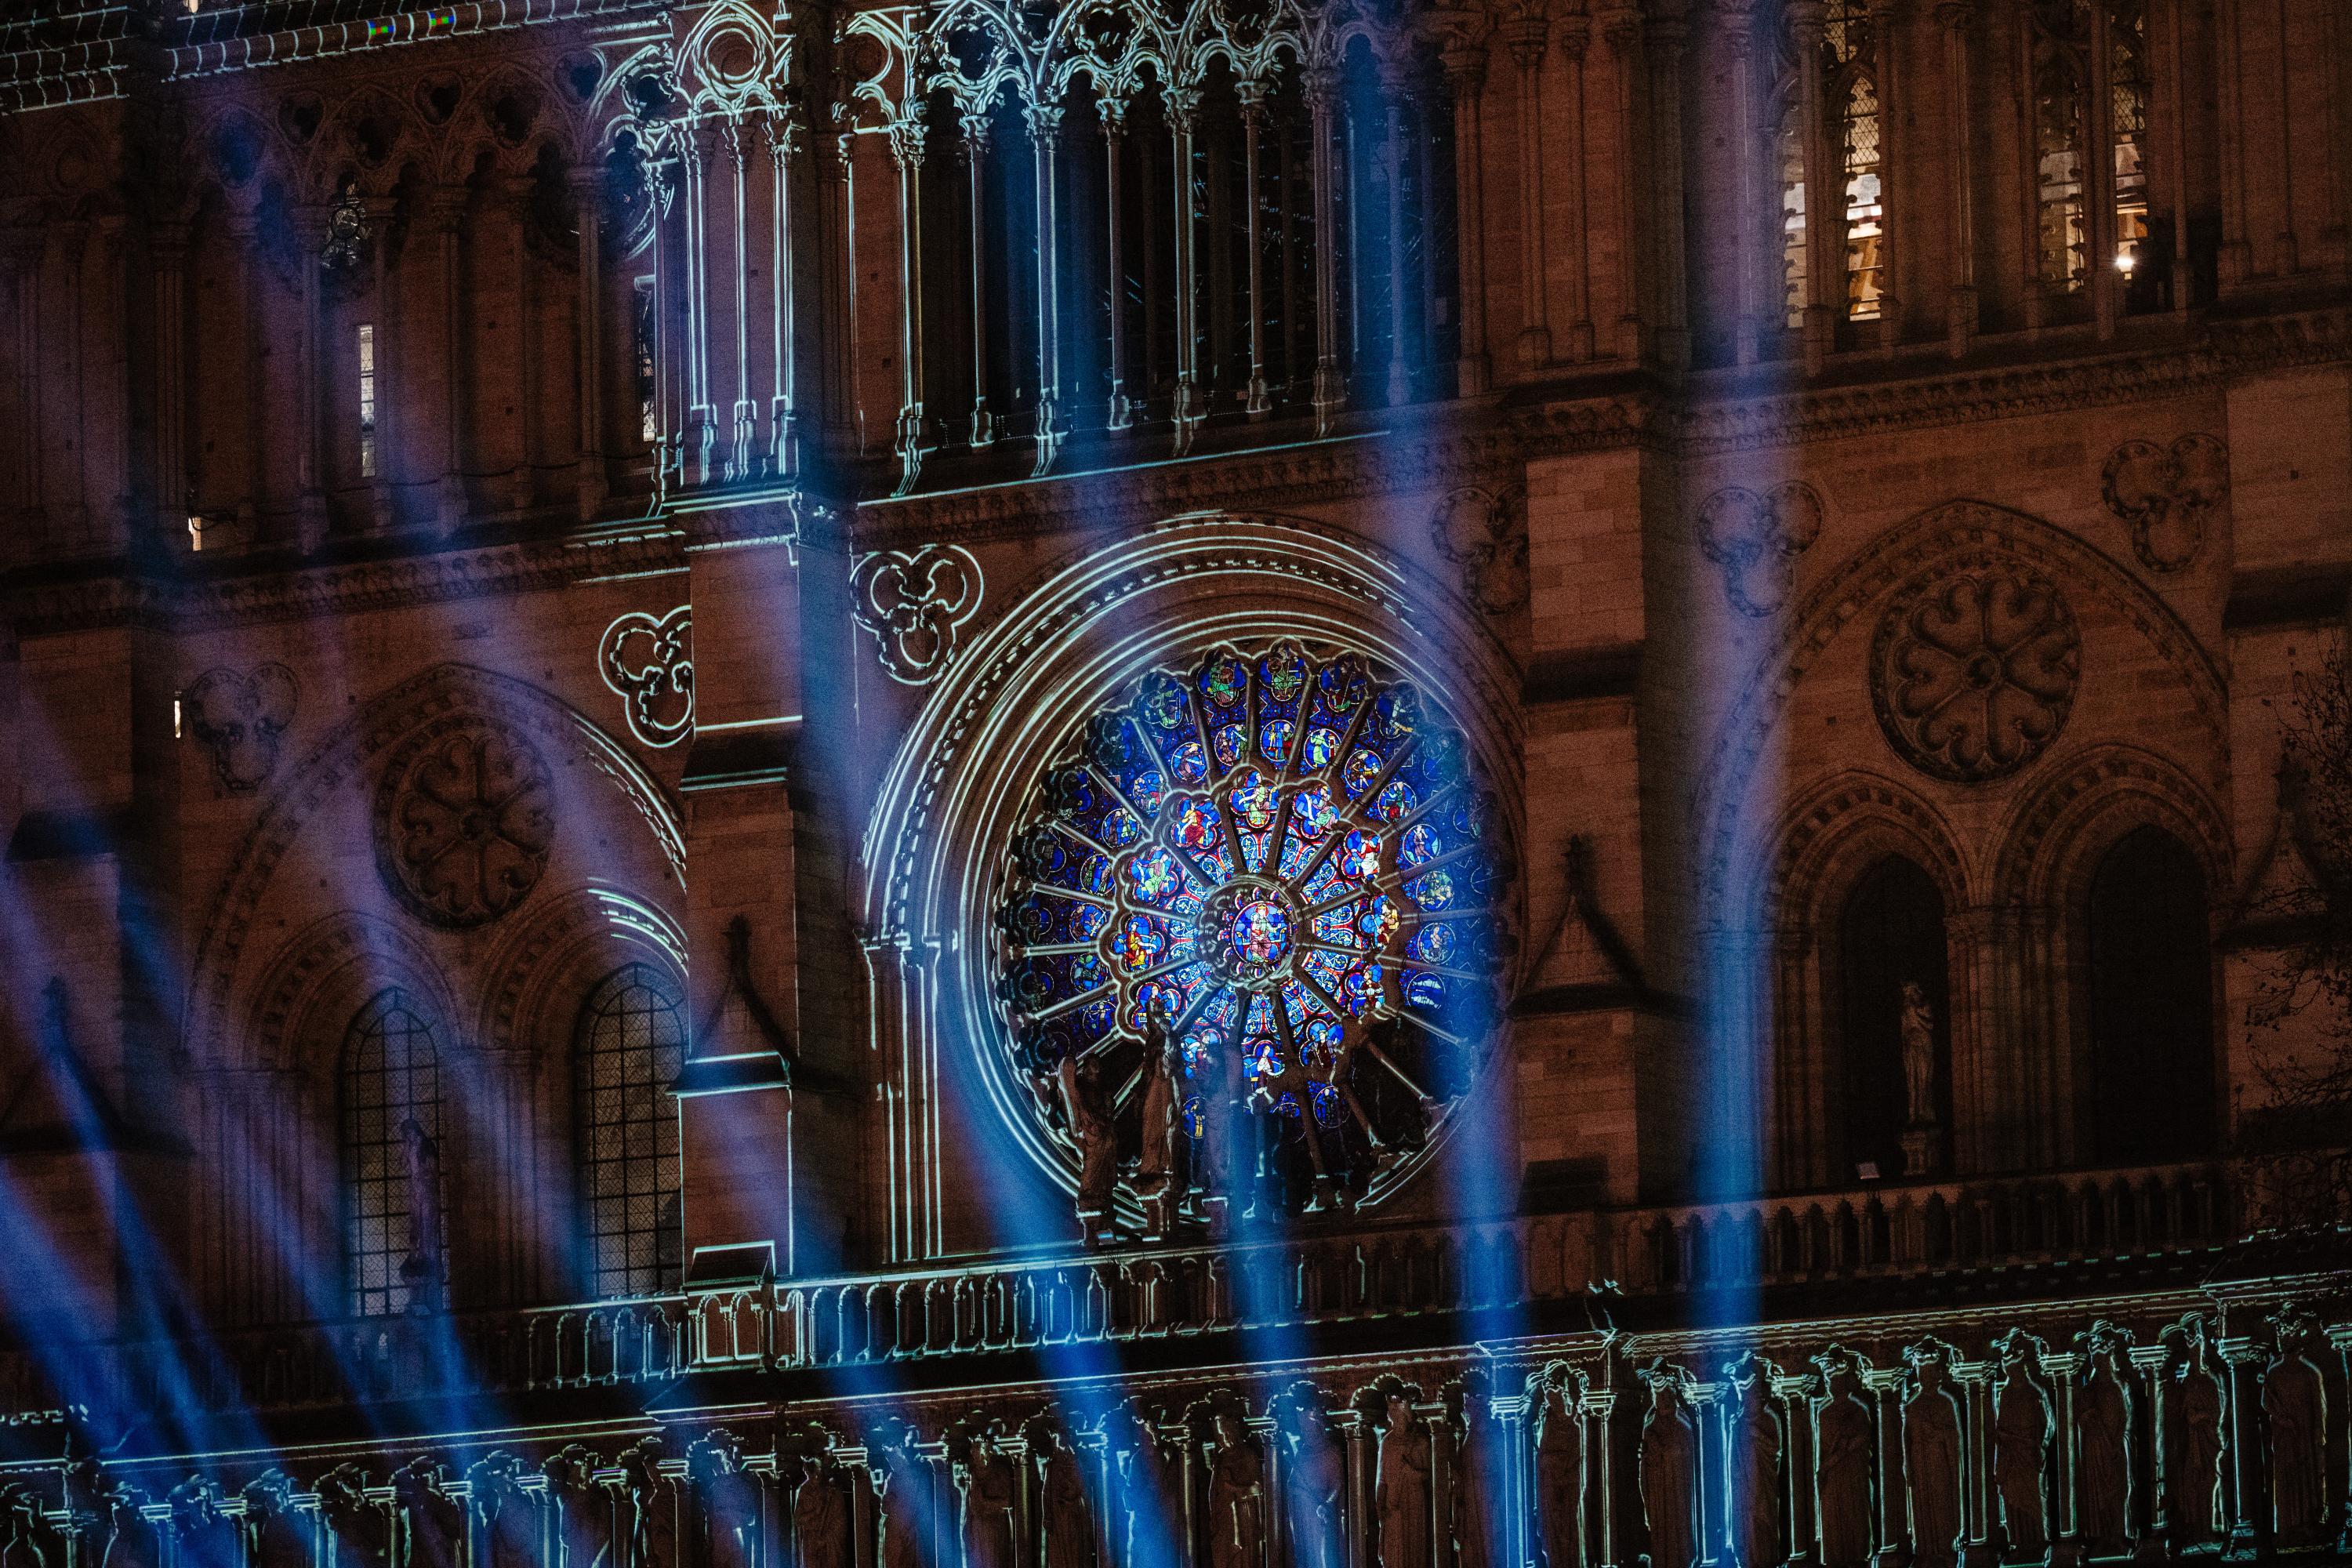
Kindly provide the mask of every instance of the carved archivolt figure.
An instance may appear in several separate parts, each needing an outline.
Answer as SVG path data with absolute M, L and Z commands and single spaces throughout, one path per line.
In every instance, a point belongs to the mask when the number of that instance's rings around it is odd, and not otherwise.
M 1900 1032 L 1906 1095 L 1908 1126 L 1916 1130 L 1937 1126 L 1935 1020 L 1933 1008 L 1918 981 L 1906 981 L 1903 984 Z
M 1386 1401 L 1385 1425 L 1378 1446 L 1378 1475 L 1375 1510 L 1379 1523 L 1379 1550 L 1382 1568 L 1431 1568 L 1430 1541 L 1432 1446 L 1427 1429 L 1415 1415 L 1408 1396 L 1395 1392 Z
M 1999 1390 L 1995 1423 L 1995 1478 L 2009 1558 L 2040 1559 L 2048 1547 L 2044 1476 L 2052 1421 L 2047 1400 L 2021 1363 L 2012 1362 Z
M 1259 1449 L 1238 1415 L 1227 1411 L 1217 1415 L 1214 1426 L 1215 1452 L 1212 1461 L 1208 1501 L 1210 1568 L 1255 1568 L 1264 1562 L 1265 1521 L 1264 1467 Z
M 1179 1092 L 1183 1071 L 1181 1049 L 1162 997 L 1153 1003 L 1143 1031 L 1141 1119 L 1142 1148 L 1135 1177 L 1135 1191 L 1144 1205 L 1150 1236 L 1165 1237 L 1173 1231 L 1179 1183 L 1179 1152 L 1183 1131 Z
M 2274 1544 L 2298 1547 L 2319 1540 L 2326 1516 L 2326 1496 L 2324 1413 L 2325 1396 L 2316 1372 L 2300 1356 L 2281 1352 L 2266 1368 L 2262 1393 L 2262 1405 L 2271 1448 L 2271 1497 Z
M 1650 1540 L 1650 1568 L 1689 1568 L 1695 1558 L 1696 1443 L 1692 1426 L 1684 1413 L 1680 1392 L 1672 1381 L 1661 1378 L 1656 1384 L 1653 1408 L 1644 1422 L 1639 1454 L 1639 1483 Z
M 1759 1373 L 1746 1386 L 1735 1412 L 1731 1435 L 1734 1492 L 1732 1518 L 1735 1542 L 1741 1568 L 1772 1568 L 1783 1561 L 1780 1468 L 1782 1440 L 1780 1421 L 1770 1407 L 1764 1375 Z
M 1584 1426 L 1570 1389 L 1553 1385 L 1545 1390 L 1536 1451 L 1536 1484 L 1538 1517 L 1546 1568 L 1584 1568 Z
M 1850 1391 L 1849 1379 L 1836 1378 L 1818 1417 L 1820 1524 L 1821 1548 L 1824 1568 L 1862 1568 L 1873 1552 L 1871 1479 L 1872 1457 L 1872 1420 L 1868 1410 Z
M 1903 1440 L 1906 1474 L 1908 1484 L 1914 1563 L 1920 1568 L 1948 1568 L 1956 1562 L 1960 1532 L 1960 1431 L 1957 1406 L 1944 1382 L 1940 1363 L 1930 1362 L 1920 1367 L 1918 1385 L 1903 1406 Z
M 2085 1377 L 2074 1394 L 2077 1423 L 2077 1500 L 2081 1532 L 2092 1557 L 2121 1556 L 2127 1551 L 2130 1468 L 2127 1446 L 2128 1406 L 2110 1358 L 2101 1353 L 2091 1358 Z
M 2222 1409 L 2220 1385 L 2205 1367 L 2201 1342 L 2179 1369 L 2173 1395 L 2170 1442 L 2166 1461 L 2167 1510 L 2179 1546 L 2211 1542 L 2218 1536 Z
M 1066 1119 L 1080 1156 L 1076 1213 L 1083 1239 L 1093 1246 L 1113 1232 L 1112 1205 L 1118 1179 L 1117 1138 L 1107 1090 L 1098 1061 L 1065 1057 L 1056 1069 Z

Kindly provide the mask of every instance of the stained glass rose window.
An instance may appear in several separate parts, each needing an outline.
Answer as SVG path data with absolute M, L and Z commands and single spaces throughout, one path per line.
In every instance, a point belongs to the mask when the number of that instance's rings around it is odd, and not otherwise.
M 1223 1196 L 1241 1209 L 1311 1207 L 1377 1196 L 1467 1089 L 1496 1020 L 1508 863 L 1496 801 L 1475 778 L 1463 734 L 1426 694 L 1357 656 L 1282 645 L 1255 652 L 1220 651 L 1190 670 L 1153 672 L 1088 725 L 1073 752 L 1050 770 L 1012 849 L 999 914 L 999 992 L 1013 1064 L 1049 1123 L 1064 1118 L 1052 1084 L 1065 1059 L 1097 1065 L 1123 1156 L 1143 1156 L 1154 1062 L 1146 1034 L 1167 1037 L 1181 1072 L 1158 1101 L 1174 1109 L 1185 1213 Z

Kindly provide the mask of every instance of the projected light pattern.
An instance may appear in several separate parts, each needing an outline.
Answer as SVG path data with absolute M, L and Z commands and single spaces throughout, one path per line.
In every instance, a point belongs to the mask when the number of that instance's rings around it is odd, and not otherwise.
M 1465 1092 L 1496 1008 L 1499 906 L 1508 880 L 1493 799 L 1473 779 L 1462 734 L 1421 690 L 1355 656 L 1279 644 L 1255 654 L 1222 650 L 1186 672 L 1157 671 L 1087 727 L 1078 751 L 1048 772 L 1038 811 L 1017 837 L 1000 916 L 1000 995 L 1013 1017 L 1013 1058 L 1022 1072 L 1046 1076 L 1067 1056 L 1108 1056 L 1110 1083 L 1127 1085 L 1121 1141 L 1135 1147 L 1143 1029 L 1159 1009 L 1181 1042 L 1186 1127 L 1201 1135 L 1204 1097 L 1238 1078 L 1242 1098 L 1295 1144 L 1316 1131 L 1312 1163 L 1366 1197 Z M 1296 1161 L 1260 1173 L 1295 1190 Z

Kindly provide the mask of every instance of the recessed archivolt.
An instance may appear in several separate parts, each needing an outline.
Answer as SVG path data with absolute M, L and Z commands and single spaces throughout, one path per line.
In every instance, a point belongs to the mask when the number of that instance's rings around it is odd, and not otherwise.
M 198 1061 L 225 1058 L 240 960 L 279 866 L 306 826 L 349 787 L 372 784 L 377 759 L 416 728 L 453 712 L 470 710 L 513 727 L 563 754 L 579 758 L 614 785 L 649 827 L 682 889 L 684 848 L 677 811 L 660 786 L 623 748 L 584 716 L 533 685 L 472 666 L 446 662 L 425 670 L 386 691 L 333 729 L 286 778 L 241 845 L 204 924 L 193 962 L 183 1040 Z
M 532 911 L 514 931 L 506 934 L 481 967 L 484 982 L 477 1037 L 487 1050 L 527 1052 L 569 1036 L 583 999 L 597 980 L 633 960 L 656 964 L 682 984 L 686 966 L 684 932 L 669 914 L 621 889 L 593 886 L 571 891 Z M 546 1058 L 533 1055 L 532 1070 Z
M 1802 927 L 1816 921 L 1821 911 L 1837 901 L 1840 890 L 1885 853 L 1901 853 L 1918 863 L 1936 882 L 1948 910 L 1966 909 L 1973 902 L 1969 862 L 1948 819 L 1923 796 L 1890 777 L 1864 770 L 1851 770 L 1813 785 L 1784 813 L 1768 842 L 1772 847 L 1769 873 L 1757 888 L 1756 919 L 1763 929 Z
M 1704 895 L 1716 909 L 1735 891 L 1729 881 L 1740 859 L 1749 790 L 1782 715 L 1806 674 L 1846 627 L 1896 587 L 1932 568 L 1972 559 L 2000 558 L 2061 578 L 2084 595 L 2123 616 L 2180 677 L 2198 712 L 2217 742 L 2226 735 L 2226 689 L 2213 660 L 2183 622 L 2132 573 L 2079 538 L 2036 518 L 1989 503 L 1969 500 L 1941 505 L 1899 525 L 1859 550 L 1812 588 L 1764 647 L 1717 731 L 1692 800 L 1690 819 L 1699 837 L 1697 871 Z
M 2220 921 L 2232 883 L 2231 836 L 2227 819 L 2210 794 L 2171 762 L 2141 748 L 2118 742 L 2086 747 L 2043 772 L 2035 786 L 2021 796 L 2001 828 L 1991 883 L 1992 900 L 2005 906 L 2072 907 L 2098 854 L 2134 827 L 2159 826 L 2180 840 L 2197 858 L 2205 873 L 2210 910 Z
M 443 1031 L 443 1046 L 455 1043 L 447 1032 L 459 1021 L 456 999 L 431 952 L 394 921 L 347 912 L 318 921 L 285 943 L 258 983 L 243 1038 L 252 1054 L 245 1060 L 210 1059 L 208 1066 L 282 1073 L 306 1083 L 331 1083 L 345 1032 L 363 1004 L 386 988 L 397 985 L 415 994 Z

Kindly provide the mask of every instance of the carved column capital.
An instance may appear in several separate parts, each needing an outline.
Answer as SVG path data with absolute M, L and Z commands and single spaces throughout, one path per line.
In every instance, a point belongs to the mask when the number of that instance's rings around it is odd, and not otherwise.
M 1977 7 L 1972 0 L 1939 0 L 1934 8 L 1934 16 L 1940 27 L 1948 34 L 1963 34 L 1973 26 L 1977 16 Z
M 1514 18 L 1503 24 L 1496 35 L 1503 41 L 1522 70 L 1533 70 L 1540 62 L 1549 38 L 1549 26 L 1539 14 Z
M 1441 54 L 1441 62 L 1450 91 L 1459 100 L 1473 100 L 1482 92 L 1487 66 L 1487 49 L 1484 40 L 1458 37 L 1447 43 Z

